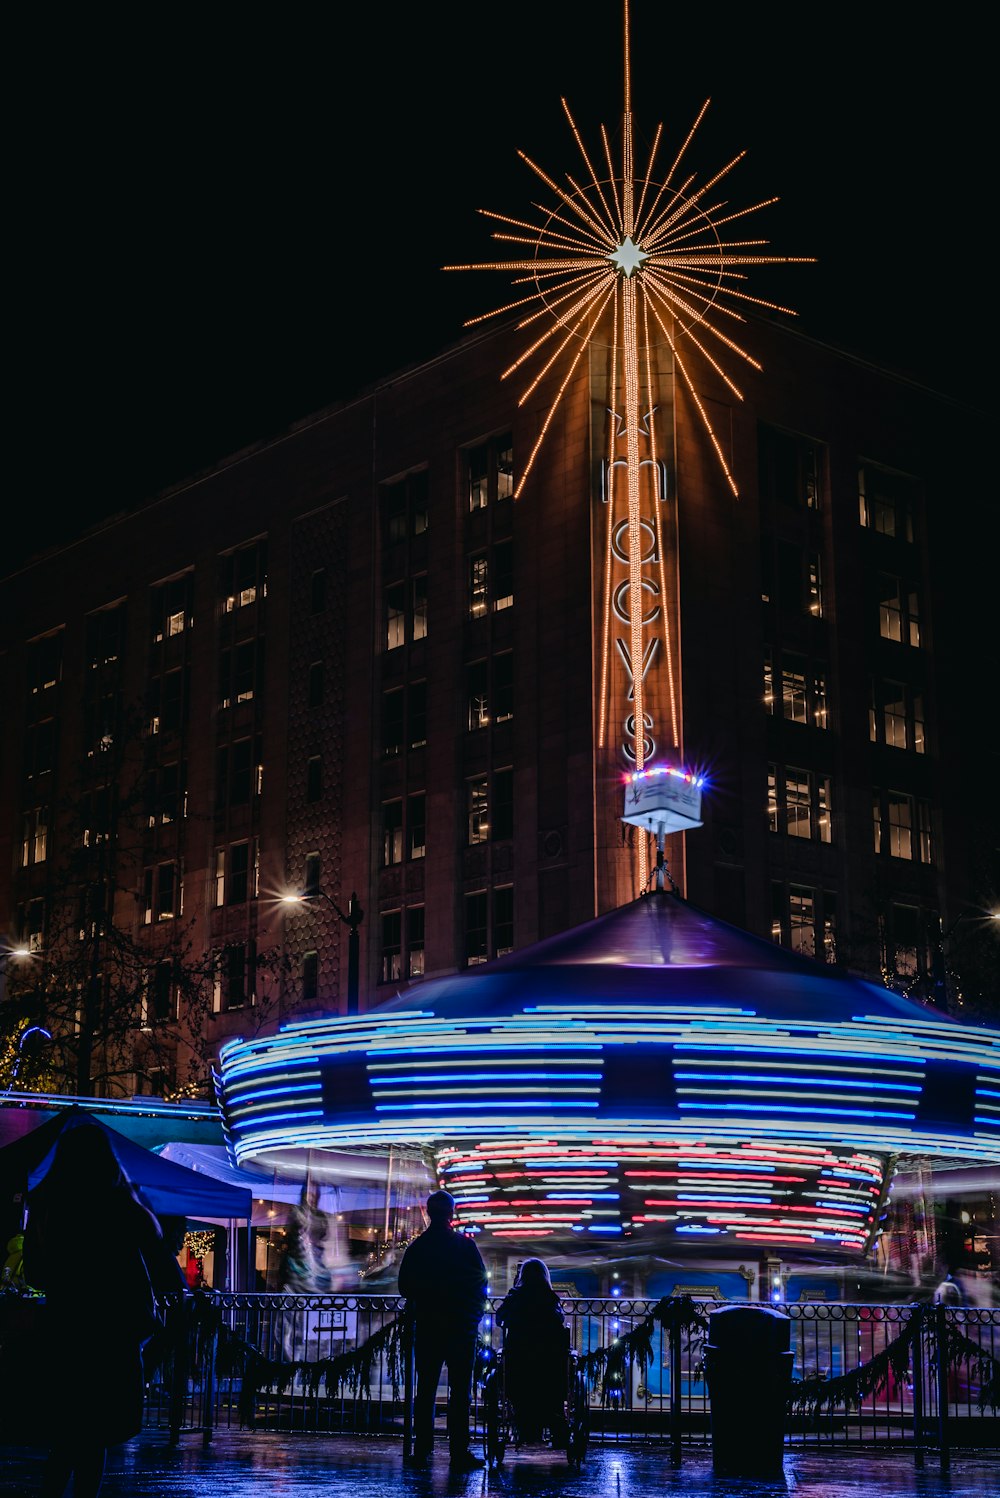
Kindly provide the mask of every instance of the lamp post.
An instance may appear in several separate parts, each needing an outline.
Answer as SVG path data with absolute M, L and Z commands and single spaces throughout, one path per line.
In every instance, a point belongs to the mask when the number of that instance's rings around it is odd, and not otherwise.
M 359 991 L 359 928 L 365 915 L 358 901 L 356 892 L 352 891 L 346 914 L 331 896 L 322 889 L 315 888 L 302 893 L 291 893 L 281 896 L 281 903 L 288 905 L 306 905 L 312 899 L 323 899 L 330 905 L 339 919 L 348 929 L 347 1013 L 351 1015 L 357 1014 Z

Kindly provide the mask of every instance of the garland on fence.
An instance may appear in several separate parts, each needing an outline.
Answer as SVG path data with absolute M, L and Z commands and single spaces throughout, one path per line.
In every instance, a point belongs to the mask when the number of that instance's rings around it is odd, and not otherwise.
M 978 1408 L 982 1414 L 987 1404 L 996 1415 L 1000 1402 L 1000 1360 L 966 1335 L 955 1325 L 947 1322 L 945 1330 L 945 1351 L 946 1366 L 951 1370 L 963 1362 L 968 1363 L 972 1375 L 979 1385 Z M 938 1350 L 936 1345 L 932 1362 L 936 1365 Z
M 629 1362 L 638 1364 L 645 1372 L 653 1358 L 652 1339 L 658 1326 L 668 1333 L 694 1327 L 706 1334 L 709 1327 L 708 1318 L 698 1309 L 690 1296 L 662 1297 L 643 1321 L 605 1347 L 599 1348 L 578 1358 L 576 1368 L 588 1379 L 600 1379 L 603 1403 L 608 1404 L 623 1388 L 626 1369 Z
M 902 1382 L 909 1368 L 911 1351 L 919 1325 L 919 1317 L 913 1316 L 901 1333 L 867 1362 L 844 1374 L 833 1378 L 820 1375 L 793 1381 L 789 1404 L 790 1412 L 817 1416 L 824 1405 L 842 1405 L 846 1408 L 857 1408 L 867 1397 L 882 1392 L 891 1376 Z
M 254 1424 L 257 1397 L 262 1390 L 284 1393 L 300 1372 L 311 1396 L 315 1397 L 323 1384 L 328 1395 L 336 1395 L 346 1386 L 352 1396 L 371 1398 L 371 1385 L 376 1363 L 383 1358 L 392 1386 L 394 1399 L 398 1398 L 403 1382 L 403 1316 L 387 1323 L 358 1347 L 332 1357 L 314 1360 L 271 1358 L 260 1353 L 248 1342 L 226 1326 L 219 1316 L 216 1368 L 221 1377 L 241 1377 L 238 1411 L 242 1425 Z
M 793 1382 L 789 1403 L 790 1412 L 816 1416 L 824 1406 L 841 1406 L 852 1409 L 858 1408 L 864 1399 L 883 1391 L 891 1376 L 902 1382 L 909 1370 L 913 1348 L 926 1313 L 917 1309 L 899 1335 L 867 1362 L 844 1374 L 830 1379 L 821 1375 Z M 935 1318 L 927 1321 L 932 1347 L 930 1365 L 936 1368 L 943 1352 L 946 1370 L 955 1371 L 965 1363 L 979 1387 L 978 1407 L 981 1412 L 988 1406 L 995 1412 L 1000 1404 L 1000 1360 L 951 1324 L 946 1324 L 942 1348 Z

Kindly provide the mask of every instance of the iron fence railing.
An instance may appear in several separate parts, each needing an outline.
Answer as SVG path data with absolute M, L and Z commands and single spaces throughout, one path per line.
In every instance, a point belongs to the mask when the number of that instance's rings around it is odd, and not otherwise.
M 409 1442 L 413 1376 L 402 1300 L 393 1296 L 206 1293 L 171 1307 L 148 1388 L 147 1424 L 172 1432 L 198 1431 L 207 1441 L 216 1427 L 242 1426 L 293 1432 L 395 1436 Z M 799 1302 L 776 1307 L 791 1319 L 793 1398 L 785 1441 L 791 1447 L 909 1446 L 917 1456 L 930 1446 L 945 1455 L 953 1445 L 1000 1446 L 1000 1422 L 997 1418 L 1000 1308 Z M 667 1442 L 678 1460 L 683 1447 L 711 1444 L 711 1404 L 704 1371 L 708 1313 L 724 1303 L 688 1303 L 683 1316 L 672 1315 L 677 1303 L 644 1299 L 562 1299 L 573 1347 L 588 1378 L 593 1440 L 612 1443 Z M 491 1303 L 481 1325 L 480 1376 L 501 1351 L 501 1337 L 493 1313 L 499 1301 Z M 446 1389 L 439 1392 L 439 1414 L 443 1421 Z M 481 1429 L 478 1401 L 473 1416 Z

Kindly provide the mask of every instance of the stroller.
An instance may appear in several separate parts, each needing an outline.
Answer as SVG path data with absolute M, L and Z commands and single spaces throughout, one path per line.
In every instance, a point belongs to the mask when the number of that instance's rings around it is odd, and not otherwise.
M 540 1442 L 563 1451 L 571 1469 L 580 1469 L 586 1455 L 589 1431 L 589 1406 L 586 1382 L 577 1365 L 577 1358 L 569 1343 L 569 1329 L 563 1328 L 561 1336 L 539 1354 L 512 1356 L 507 1345 L 483 1384 L 485 1451 L 489 1468 L 501 1466 L 509 1445 L 518 1448 Z

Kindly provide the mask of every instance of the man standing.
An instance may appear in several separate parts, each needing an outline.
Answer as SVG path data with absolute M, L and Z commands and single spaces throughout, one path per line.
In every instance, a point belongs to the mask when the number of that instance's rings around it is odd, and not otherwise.
M 414 1464 L 428 1466 L 431 1457 L 436 1393 L 443 1365 L 447 1365 L 450 1386 L 447 1417 L 451 1471 L 468 1473 L 485 1465 L 469 1448 L 469 1412 L 477 1330 L 486 1304 L 487 1280 L 484 1262 L 472 1239 L 452 1229 L 455 1199 L 443 1190 L 429 1195 L 426 1206 L 430 1226 L 407 1247 L 399 1267 L 398 1286 L 413 1319 L 417 1384 L 414 1411 Z

